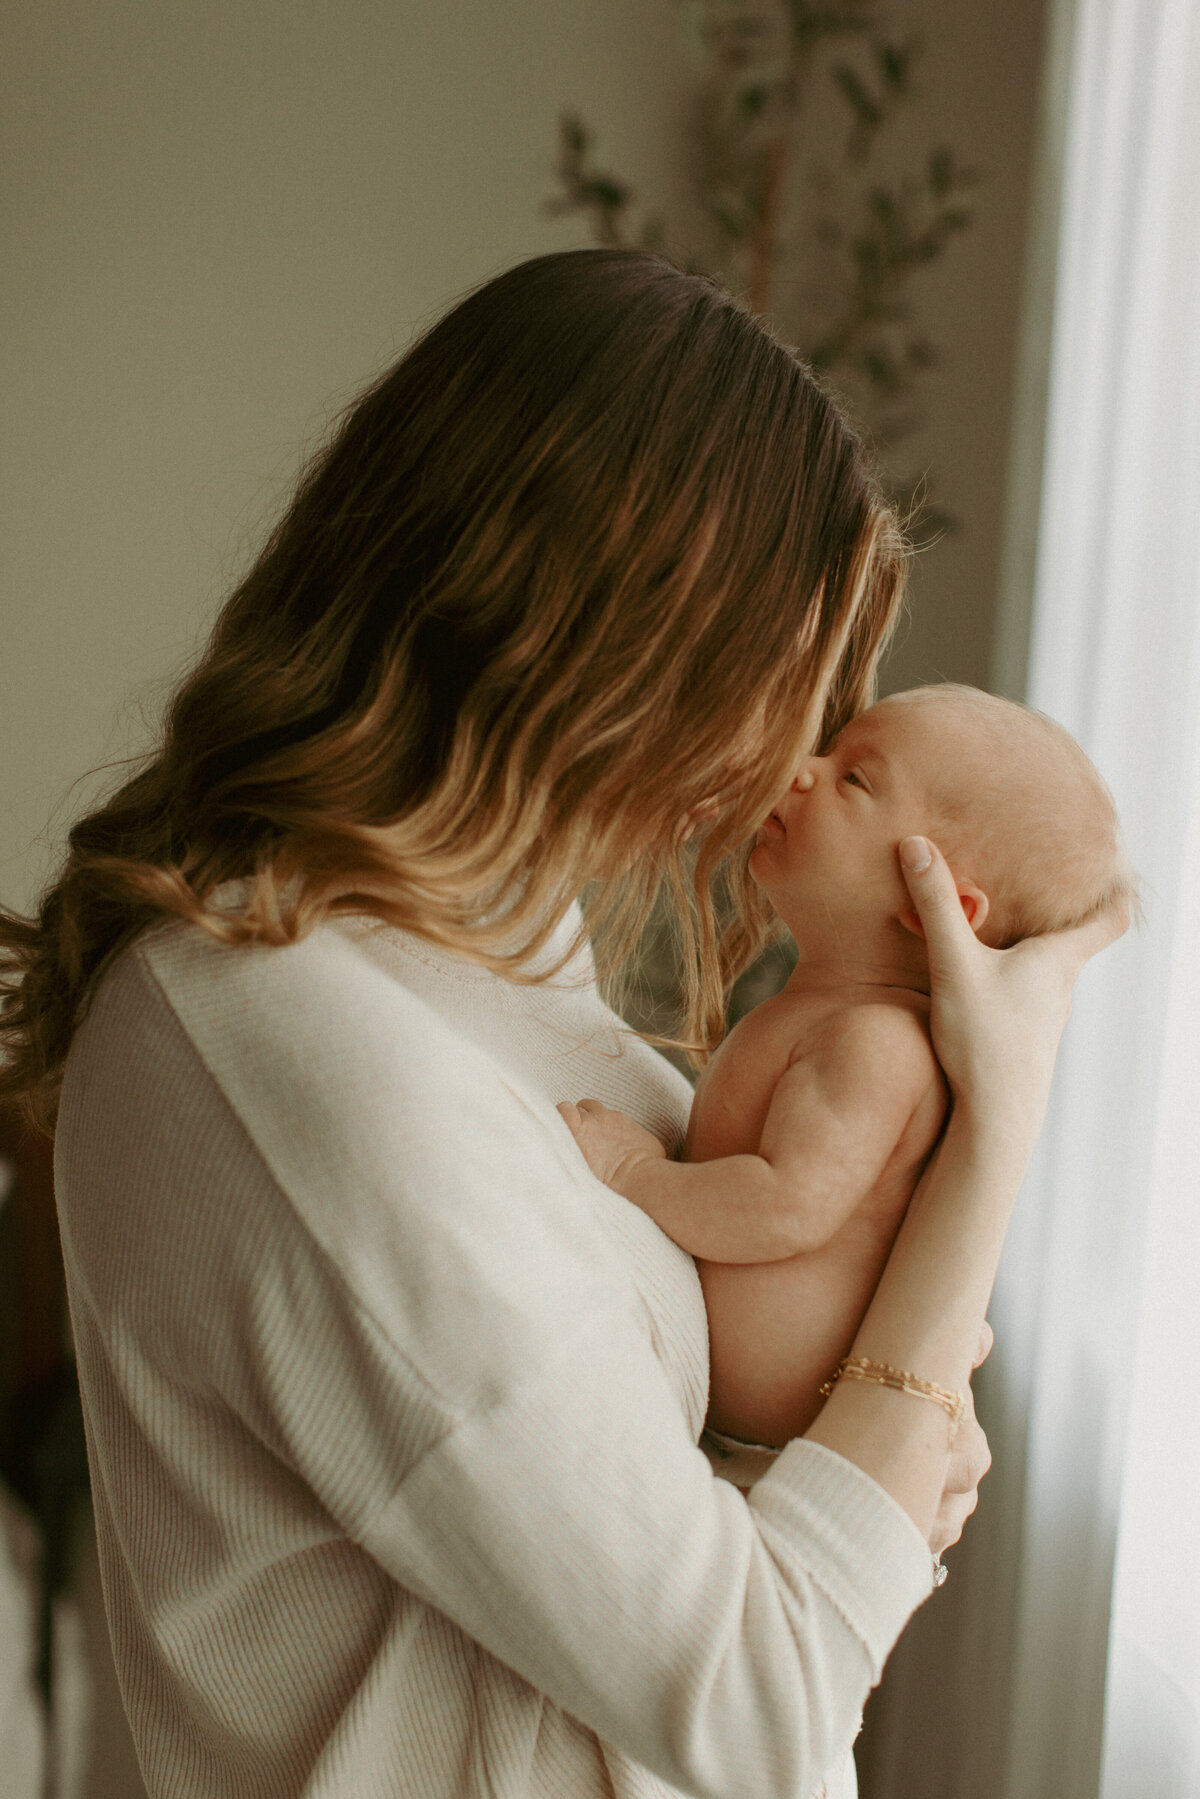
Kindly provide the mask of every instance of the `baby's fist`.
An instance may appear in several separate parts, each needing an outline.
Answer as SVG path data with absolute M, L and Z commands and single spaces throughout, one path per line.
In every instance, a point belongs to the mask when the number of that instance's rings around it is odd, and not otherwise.
M 592 1172 L 607 1185 L 624 1194 L 630 1177 L 639 1165 L 651 1159 L 665 1159 L 666 1150 L 659 1140 L 621 1112 L 606 1107 L 594 1099 L 584 1099 L 576 1105 L 565 1101 L 557 1108 L 570 1129 Z

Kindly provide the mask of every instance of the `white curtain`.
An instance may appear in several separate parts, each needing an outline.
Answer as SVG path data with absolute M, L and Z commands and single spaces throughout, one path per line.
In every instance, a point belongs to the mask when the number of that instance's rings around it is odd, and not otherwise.
M 1045 1135 L 1021 1205 L 993 1307 L 1011 1438 L 1024 1434 L 1012 1634 L 1011 1683 L 1001 1750 L 1006 1799 L 1200 1799 L 1200 8 L 1195 0 L 1077 0 L 1073 10 L 1047 419 L 1027 697 L 1073 729 L 1112 784 L 1132 856 L 1144 880 L 1147 924 L 1085 972 Z

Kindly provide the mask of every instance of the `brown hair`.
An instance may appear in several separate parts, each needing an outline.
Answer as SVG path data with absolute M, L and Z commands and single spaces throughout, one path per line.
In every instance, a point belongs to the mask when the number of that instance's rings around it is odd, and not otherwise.
M 24 1094 L 32 1116 L 50 1121 L 69 1041 L 103 968 L 148 923 L 175 914 L 227 942 L 291 942 L 333 912 L 365 911 L 516 978 L 587 881 L 601 875 L 590 917 L 610 968 L 628 951 L 666 874 L 684 938 L 688 1039 L 702 1051 L 721 1035 L 723 988 L 770 932 L 769 913 L 734 866 L 730 917 L 719 927 L 711 895 L 717 871 L 754 831 L 801 755 L 868 701 L 875 664 L 899 603 L 905 560 L 895 525 L 865 468 L 859 444 L 807 369 L 721 288 L 645 253 L 592 250 L 534 258 L 469 294 L 350 408 L 217 623 L 206 650 L 169 705 L 159 749 L 107 803 L 74 825 L 65 862 L 33 921 L 0 914 L 2 1094 Z M 716 794 L 721 810 L 685 874 L 679 818 Z M 213 892 L 236 877 L 246 882 L 232 912 Z
M 1106 784 L 1073 735 L 1047 714 L 974 688 L 949 683 L 901 692 L 881 703 L 885 706 L 910 705 L 935 714 L 950 728 L 944 735 L 945 763 L 934 770 L 928 792 L 936 814 L 931 828 L 954 873 L 974 879 L 989 897 L 989 913 L 979 936 L 993 947 L 1004 948 L 1027 937 L 1072 928 L 1113 911 L 1138 912 L 1138 884 L 1121 839 L 1115 805 Z

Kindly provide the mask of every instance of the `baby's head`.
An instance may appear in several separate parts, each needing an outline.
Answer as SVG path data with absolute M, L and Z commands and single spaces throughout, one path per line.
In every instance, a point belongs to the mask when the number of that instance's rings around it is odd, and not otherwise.
M 909 904 L 896 862 L 895 847 L 906 834 L 925 834 L 937 842 L 957 880 L 981 940 L 1001 948 L 1030 935 L 1071 927 L 1113 909 L 1136 909 L 1136 881 L 1121 843 L 1113 801 L 1099 775 L 1069 733 L 1043 714 L 970 688 L 947 685 L 915 689 L 884 700 L 850 722 L 825 755 L 809 759 L 760 835 L 750 868 L 795 933 L 820 910 L 829 918 L 901 921 Z
M 1086 754 L 1066 729 L 1044 714 L 972 688 L 948 685 L 914 689 L 879 703 L 871 712 L 885 728 L 898 723 L 914 765 L 923 768 L 929 815 L 929 830 L 956 876 L 968 878 L 988 896 L 988 915 L 979 932 L 984 941 L 1001 948 L 1029 936 L 1072 927 L 1114 909 L 1136 907 L 1136 880 L 1121 841 L 1115 807 L 1107 787 Z

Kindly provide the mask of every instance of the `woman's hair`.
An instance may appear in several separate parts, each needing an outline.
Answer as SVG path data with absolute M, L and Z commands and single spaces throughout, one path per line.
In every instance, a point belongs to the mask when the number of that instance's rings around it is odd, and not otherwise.
M 217 621 L 208 646 L 170 704 L 157 750 L 106 804 L 79 821 L 35 920 L 0 913 L 2 1094 L 22 1095 L 30 1116 L 49 1124 L 70 1040 L 103 968 L 147 925 L 175 915 L 228 943 L 294 941 L 331 913 L 367 912 L 517 979 L 589 881 L 603 972 L 627 957 L 665 877 L 683 938 L 687 1042 L 701 1056 L 722 1034 L 724 988 L 770 935 L 769 913 L 744 872 L 746 843 L 802 755 L 863 706 L 903 588 L 904 549 L 851 430 L 798 359 L 716 284 L 642 252 L 590 250 L 531 259 L 468 295 L 350 408 Z M 716 796 L 721 808 L 690 859 L 682 853 L 682 816 Z

